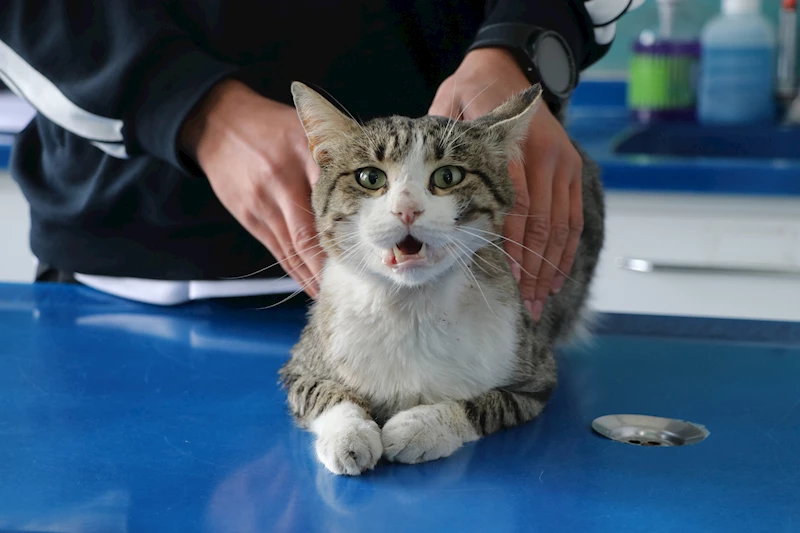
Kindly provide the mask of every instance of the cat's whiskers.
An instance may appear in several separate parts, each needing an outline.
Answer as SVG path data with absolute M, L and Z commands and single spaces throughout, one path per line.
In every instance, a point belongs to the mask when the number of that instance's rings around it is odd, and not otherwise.
M 460 120 L 468 108 L 480 95 L 491 87 L 495 83 L 500 79 L 497 78 L 478 93 L 464 106 L 450 129 L 446 135 L 446 139 L 451 146 L 455 146 L 457 142 L 460 140 L 468 133 L 477 127 L 473 125 L 468 125 L 464 127 L 462 132 L 458 134 L 455 138 L 449 139 L 455 129 L 455 123 Z
M 305 283 L 300 284 L 300 288 L 292 293 L 281 301 L 263 307 L 255 308 L 255 310 L 267 310 L 280 305 L 288 301 L 302 293 L 313 283 L 314 283 L 319 274 L 315 274 L 310 277 Z
M 358 272 L 358 276 L 360 277 L 364 275 L 369 265 L 367 257 L 363 257 L 357 268 Z M 360 251 L 367 247 L 362 243 L 358 243 L 354 248 L 358 249 Z
M 301 283 L 299 289 L 294 292 L 282 300 L 274 304 L 256 309 L 257 310 L 264 310 L 276 307 L 290 300 L 306 290 L 311 284 L 315 282 L 321 273 L 321 272 L 310 277 L 305 283 Z M 347 258 L 349 255 L 354 254 L 359 250 L 363 243 L 358 243 L 347 251 L 340 259 Z M 286 277 L 285 274 L 282 278 Z
M 520 268 L 522 272 L 534 279 L 538 279 L 538 277 L 532 274 L 528 271 L 506 251 L 503 248 L 493 241 L 465 230 L 463 227 L 456 227 L 455 230 L 461 231 L 481 240 L 491 245 L 497 249 L 511 260 L 515 264 Z
M 453 119 L 453 107 L 455 103 L 455 96 L 457 80 L 457 77 L 454 77 L 453 82 L 453 89 L 452 91 L 450 109 L 448 115 L 448 121 L 445 127 L 445 131 L 449 128 Z
M 465 135 L 477 127 L 473 125 L 466 125 L 463 127 L 463 131 L 458 134 L 455 138 L 449 141 L 450 146 L 456 146 L 457 144 L 456 143 L 462 139 Z
M 225 281 L 232 281 L 245 279 L 250 277 L 255 276 L 263 272 L 272 268 L 280 265 L 280 261 L 276 261 L 276 262 L 259 269 L 253 272 L 244 275 L 229 277 L 219 277 L 220 280 Z M 311 246 L 302 251 L 306 251 L 318 247 L 322 247 L 318 243 L 317 245 Z M 290 259 L 299 256 L 301 252 L 286 257 L 286 259 Z M 325 252 L 319 252 L 311 257 L 315 257 L 320 254 Z M 281 279 L 287 276 L 284 275 L 276 279 Z
M 301 209 L 307 213 L 312 215 L 313 217 L 314 213 L 311 210 L 307 209 L 298 203 L 293 201 L 292 202 L 293 204 Z
M 230 277 L 219 277 L 220 280 L 225 281 L 242 280 L 259 274 L 269 269 L 280 265 L 280 261 L 276 261 L 276 262 L 245 275 Z M 307 247 L 300 251 L 285 258 L 284 261 L 298 256 L 304 252 L 317 248 L 322 248 L 321 244 L 318 243 Z M 334 245 L 340 244 L 346 240 L 358 234 L 358 232 L 352 232 L 352 233 L 344 235 L 330 243 Z M 310 257 L 313 258 L 325 253 L 324 249 Z M 297 267 L 287 272 L 287 274 L 292 273 Z M 275 279 L 282 279 L 288 276 L 285 275 Z
M 500 78 L 498 77 L 479 92 L 463 107 L 461 112 L 457 118 L 459 121 L 463 115 L 472 103 L 480 96 L 498 81 Z
M 508 212 L 498 212 L 499 215 L 504 216 L 513 216 L 517 217 L 534 218 L 546 219 L 548 215 L 530 215 L 520 214 Z
M 322 271 L 320 273 L 312 275 L 305 283 L 300 283 L 299 289 L 294 292 L 282 300 L 274 304 L 256 309 L 257 310 L 264 310 L 276 307 L 290 300 L 304 291 L 317 280 Z M 351 249 L 341 257 L 344 258 L 350 254 L 354 254 L 358 250 L 360 243 Z M 288 276 L 287 274 L 277 279 L 282 279 Z
M 448 237 L 452 242 L 462 248 L 466 253 L 470 259 L 470 261 L 488 275 L 491 275 L 491 273 L 477 263 L 475 259 L 479 259 L 482 261 L 496 272 L 501 272 L 502 270 L 497 265 L 493 264 L 475 252 L 472 252 L 469 248 L 467 244 L 454 237 Z
M 375 150 L 374 139 L 370 137 L 367 133 L 366 128 L 362 124 L 343 104 L 330 93 L 321 88 L 320 89 L 324 92 L 335 102 L 339 105 L 339 106 L 358 126 L 362 132 L 363 136 L 370 143 L 370 147 L 373 151 Z
M 495 317 L 497 316 L 490 304 L 479 282 L 467 263 L 461 258 L 457 250 L 452 248 L 449 244 L 445 244 L 444 248 L 450 253 L 468 277 L 472 279 L 482 296 L 490 311 Z
M 354 245 L 347 249 L 345 253 L 336 259 L 341 262 L 345 262 L 358 253 L 368 248 L 364 242 L 358 241 Z M 359 278 L 365 273 L 369 265 L 367 256 L 365 255 L 355 266 L 353 270 Z
M 285 274 L 275 279 L 283 279 L 290 276 L 297 270 L 301 268 L 307 263 L 302 262 L 295 267 L 288 270 L 283 269 Z M 312 259 L 316 257 L 325 253 L 324 249 L 320 250 L 308 258 Z M 318 243 L 317 245 L 311 246 L 302 251 L 305 252 L 314 248 L 323 248 Z M 286 259 L 299 256 L 302 252 L 299 252 L 289 257 Z
M 345 250 L 343 254 L 336 259 L 341 262 L 347 262 L 350 258 L 363 249 L 364 245 L 365 246 L 363 242 L 356 242 L 355 244 Z M 365 261 L 363 258 L 361 262 Z M 361 263 L 360 261 L 359 266 L 360 268 Z
M 471 264 L 473 264 L 480 269 L 489 276 L 489 272 L 488 272 L 474 261 L 474 255 L 467 245 L 460 241 L 452 237 L 448 236 L 447 238 L 449 242 L 456 247 L 462 252 L 464 253 L 464 258 L 469 260 Z
M 483 230 L 476 228 L 469 228 L 496 237 L 502 239 L 506 241 L 520 246 L 525 250 L 530 252 L 540 258 L 546 263 L 554 267 L 556 271 L 564 276 L 571 281 L 575 281 L 575 280 L 559 269 L 557 265 L 548 260 L 541 254 L 533 250 L 514 240 L 499 234 L 485 230 Z M 459 228 L 463 231 L 465 229 Z M 478 237 L 477 235 L 473 234 L 474 236 Z
M 458 216 L 460 217 L 466 209 L 467 209 L 474 199 L 475 194 L 473 193 L 470 197 L 469 199 L 465 200 L 459 202 L 457 208 Z
M 497 77 L 493 82 L 489 83 L 485 88 L 480 91 L 464 106 L 459 114 L 453 122 L 450 128 L 445 135 L 445 140 L 447 141 L 455 128 L 455 124 L 462 118 L 464 114 L 471 104 L 487 90 L 499 80 Z

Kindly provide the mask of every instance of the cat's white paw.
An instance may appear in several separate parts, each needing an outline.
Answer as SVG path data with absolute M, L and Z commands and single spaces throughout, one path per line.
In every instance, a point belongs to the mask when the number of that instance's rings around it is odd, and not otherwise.
M 315 447 L 317 457 L 328 470 L 337 475 L 359 475 L 365 471 L 374 468 L 382 454 L 381 430 L 374 420 L 354 416 L 346 409 L 340 409 L 336 407 L 332 413 L 327 413 L 319 418 L 324 420 L 316 422 L 314 430 L 317 436 Z
M 477 435 L 471 427 L 460 409 L 451 404 L 421 405 L 398 413 L 385 424 L 382 431 L 382 439 L 385 457 L 391 461 L 413 464 L 447 457 L 461 447 L 464 442 L 476 439 Z

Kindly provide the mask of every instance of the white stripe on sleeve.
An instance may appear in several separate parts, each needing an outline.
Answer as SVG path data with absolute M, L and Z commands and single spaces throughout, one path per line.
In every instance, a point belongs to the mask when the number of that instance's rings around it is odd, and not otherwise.
M 589 0 L 585 2 L 585 6 L 595 26 L 595 39 L 598 44 L 603 45 L 610 43 L 615 38 L 616 25 L 616 21 L 627 12 L 637 8 L 643 4 L 645 0 Z
M 96 141 L 91 141 L 90 145 L 91 144 L 99 149 L 115 158 L 122 159 L 128 159 L 129 157 L 125 148 L 124 144 L 120 143 L 108 143 Z
M 94 114 L 79 107 L 65 96 L 56 85 L 39 72 L 4 42 L 0 40 L 0 76 L 10 89 L 26 100 L 44 116 L 57 125 L 79 136 L 95 142 L 95 146 L 116 157 L 126 157 L 122 133 L 123 121 Z

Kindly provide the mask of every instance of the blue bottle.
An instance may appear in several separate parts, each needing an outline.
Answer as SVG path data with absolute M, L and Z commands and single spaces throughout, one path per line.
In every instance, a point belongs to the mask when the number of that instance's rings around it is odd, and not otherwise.
M 775 95 L 776 73 L 776 34 L 770 23 L 760 14 L 761 0 L 722 0 L 722 14 L 708 22 L 702 32 L 701 73 L 698 91 L 698 118 L 702 124 L 727 125 L 768 123 L 775 120 L 777 108 Z

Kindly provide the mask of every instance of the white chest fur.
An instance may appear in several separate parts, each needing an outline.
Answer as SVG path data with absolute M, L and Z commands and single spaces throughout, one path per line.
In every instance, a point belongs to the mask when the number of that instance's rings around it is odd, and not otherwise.
M 387 416 L 420 403 L 430 403 L 451 399 L 467 399 L 506 383 L 513 372 L 516 359 L 516 310 L 501 303 L 492 287 L 482 285 L 483 294 L 461 272 L 453 273 L 440 283 L 415 291 L 404 291 L 401 295 L 387 283 L 365 276 L 357 277 L 345 268 L 329 262 L 324 277 L 325 305 L 329 307 L 332 342 L 330 353 L 341 379 L 372 402 L 373 406 Z

